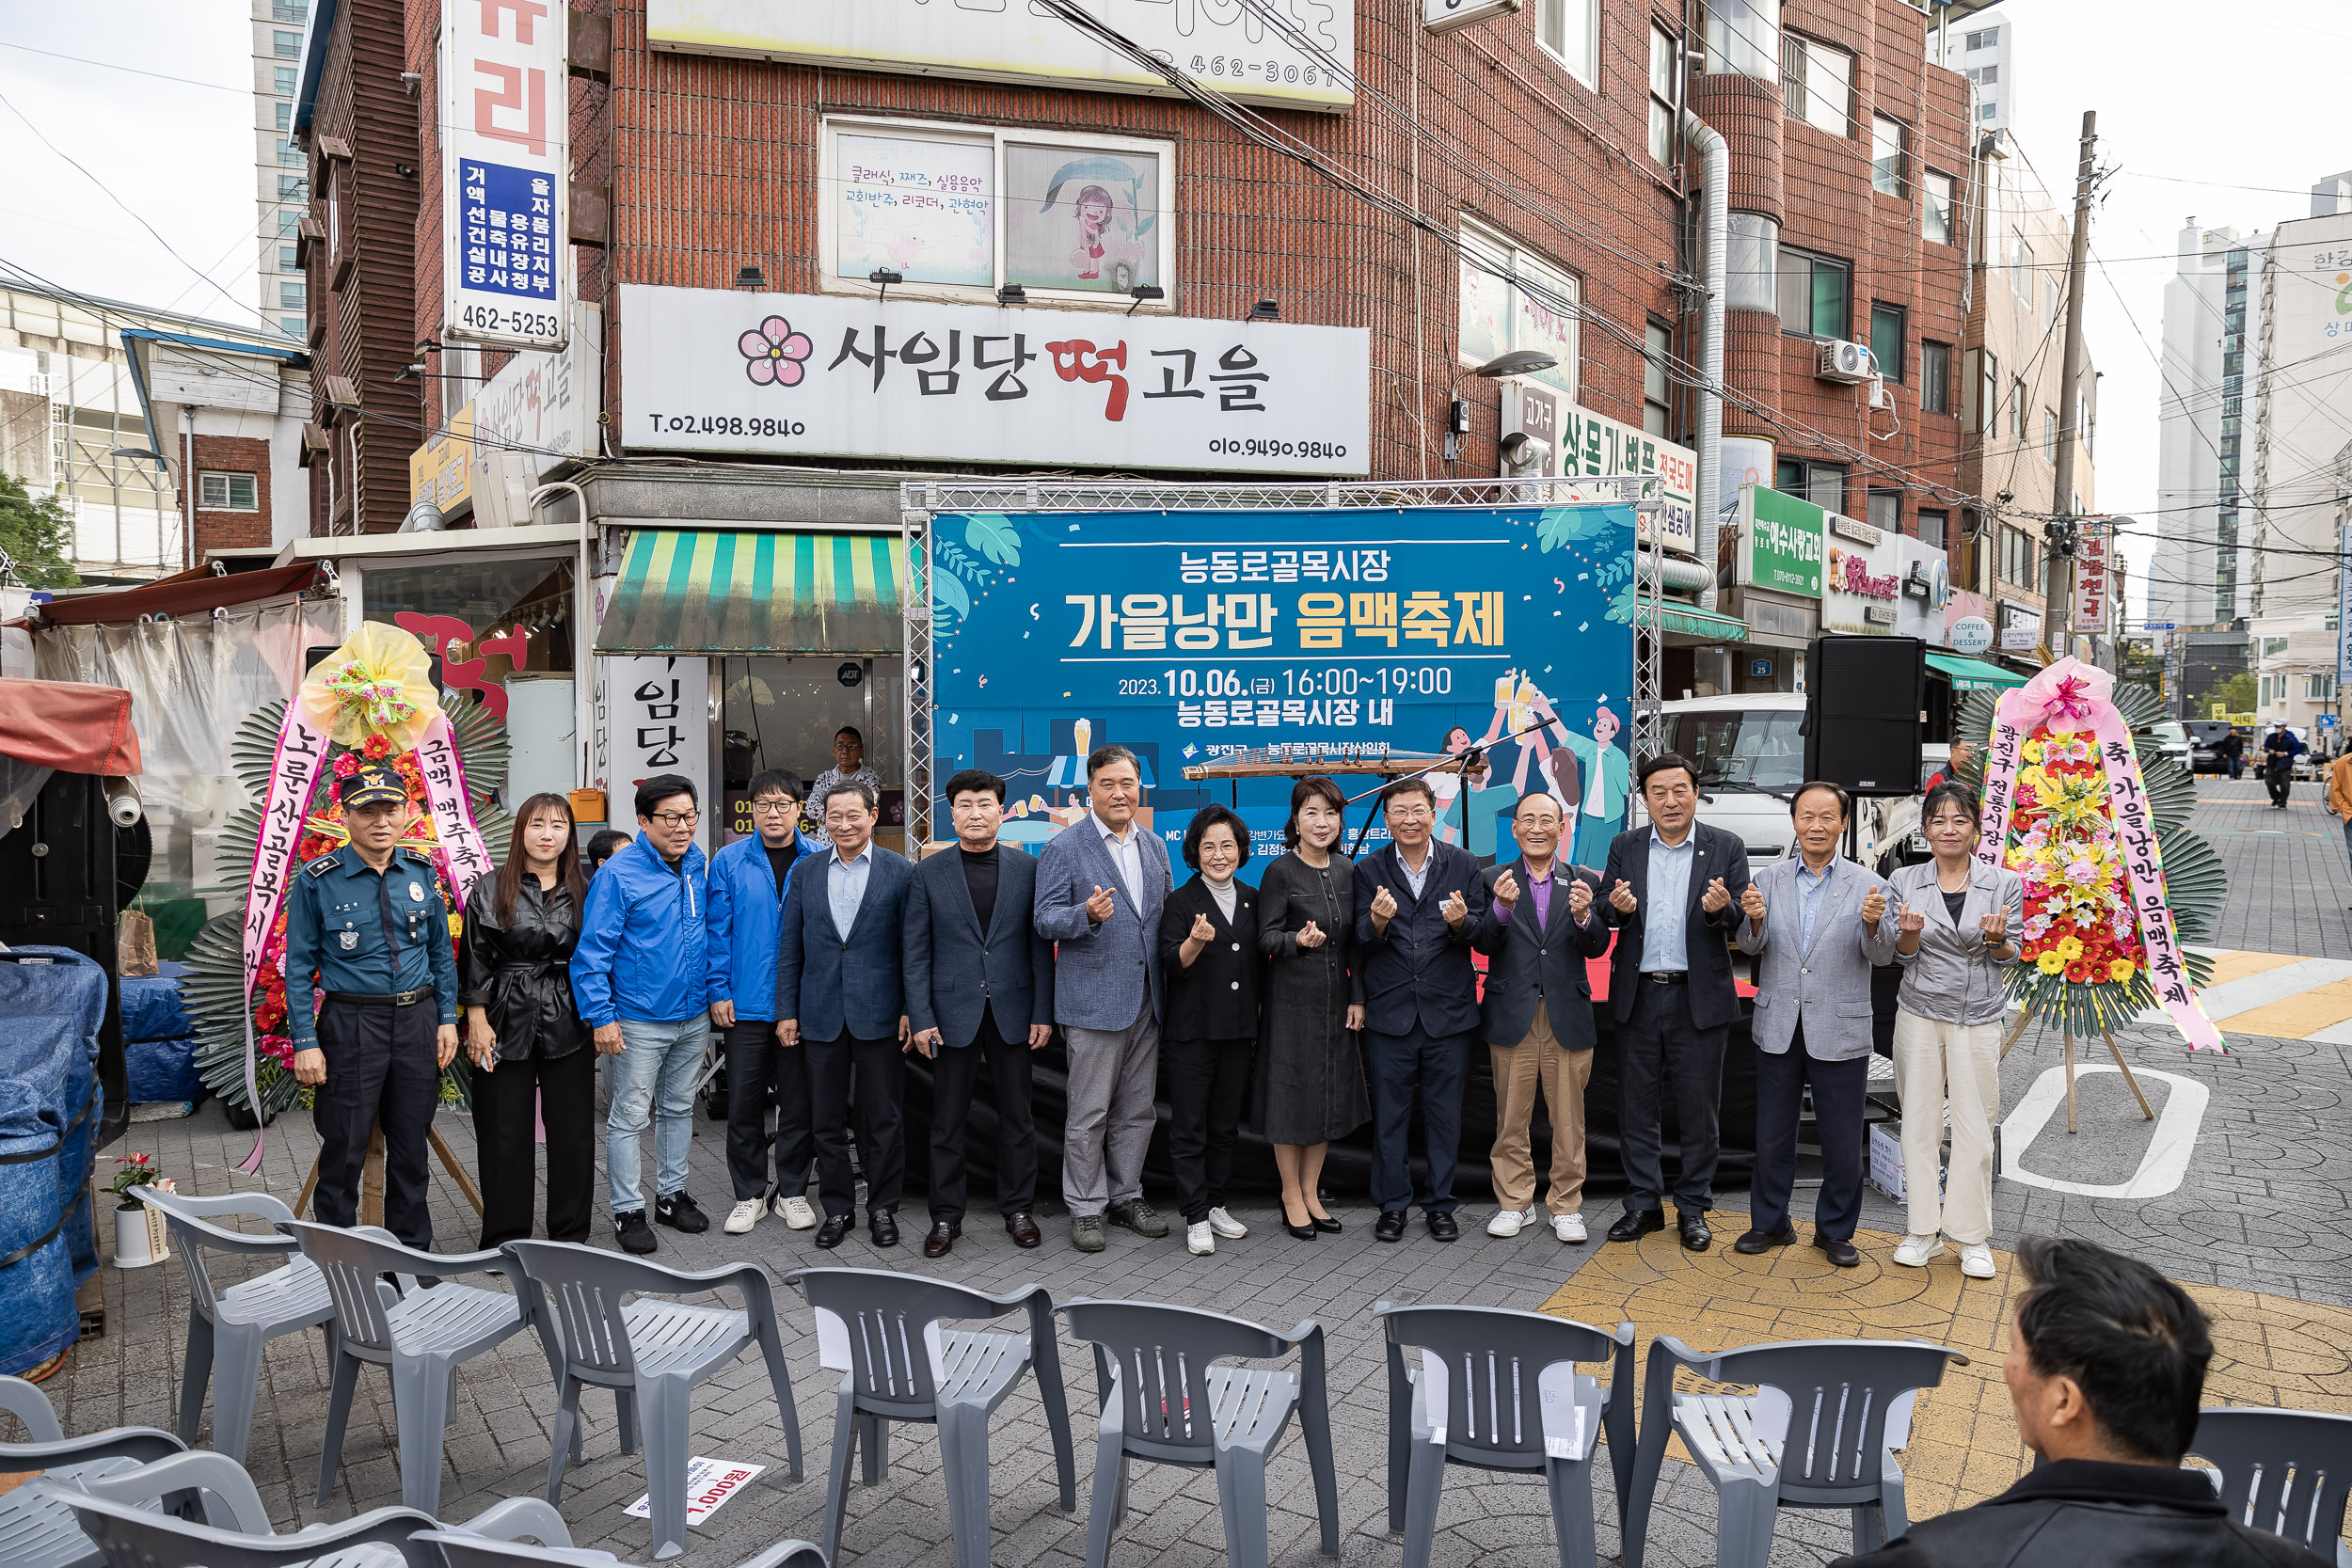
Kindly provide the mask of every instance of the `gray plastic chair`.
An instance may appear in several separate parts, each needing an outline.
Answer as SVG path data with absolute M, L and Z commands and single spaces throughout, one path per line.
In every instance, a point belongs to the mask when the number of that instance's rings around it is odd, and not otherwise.
M 294 1220 L 284 1226 L 326 1278 L 336 1310 L 337 1340 L 326 1429 L 320 1460 L 318 1504 L 329 1502 L 361 1364 L 385 1366 L 392 1384 L 404 1504 L 429 1516 L 437 1513 L 449 1411 L 457 1366 L 492 1349 L 535 1323 L 527 1293 L 498 1291 L 452 1282 L 452 1276 L 502 1274 L 511 1265 L 500 1250 L 462 1255 L 432 1255 L 400 1245 L 379 1231 L 372 1234 Z M 379 1277 L 387 1274 L 437 1276 L 440 1283 L 394 1297 Z
M 442 1531 L 421 1537 L 440 1546 L 448 1568 L 520 1568 L 526 1564 L 554 1563 L 564 1568 L 629 1568 L 611 1553 L 579 1547 L 558 1550 L 534 1549 L 479 1536 Z M 803 1540 L 788 1539 L 774 1544 L 740 1562 L 736 1568 L 827 1568 L 827 1558 L 817 1546 Z
M 1621 1520 L 1629 1497 L 1635 1453 L 1633 1326 L 1621 1323 L 1613 1336 L 1580 1323 L 1534 1312 L 1458 1306 L 1396 1307 L 1382 1301 L 1373 1310 L 1386 1323 L 1389 1370 L 1389 1528 L 1403 1533 L 1405 1568 L 1428 1568 L 1445 1465 L 1545 1475 L 1563 1568 L 1593 1568 L 1597 1559 L 1590 1469 L 1594 1448 L 1605 1431 Z M 1575 1366 L 1600 1361 L 1613 1365 L 1612 1386 L 1605 1389 Z M 1406 1348 L 1422 1350 L 1421 1368 L 1407 1368 Z
M 657 1561 L 682 1554 L 686 1544 L 692 1388 L 755 1343 L 763 1355 L 783 1425 L 792 1481 L 804 1479 L 801 1433 L 768 1275 L 758 1265 L 745 1264 L 690 1274 L 576 1243 L 516 1240 L 505 1248 L 537 1294 L 539 1313 L 560 1392 L 547 1492 L 548 1502 L 558 1503 L 567 1458 L 577 1457 L 580 1444 L 579 1403 L 583 1385 L 615 1391 L 621 1452 L 635 1452 L 634 1412 L 643 1406 L 649 1510 Z M 726 1289 L 739 1291 L 744 1306 L 739 1311 L 653 1298 Z
M 1646 1528 L 1670 1433 L 1680 1436 L 1699 1470 L 1719 1493 L 1718 1568 L 1766 1568 L 1779 1508 L 1850 1509 L 1856 1554 L 1869 1551 L 1907 1530 L 1903 1476 L 1892 1454 L 1906 1445 L 1915 1391 L 1939 1386 L 1947 1364 L 1968 1365 L 1962 1352 L 1922 1341 L 1821 1339 L 1740 1347 L 1709 1357 L 1662 1334 L 1649 1349 L 1632 1495 L 1623 1519 L 1623 1568 L 1641 1568 Z M 1757 1386 L 1756 1395 L 1676 1392 L 1673 1379 L 1679 1367 L 1715 1383 Z
M 183 1451 L 184 1444 L 175 1435 L 152 1428 L 119 1427 L 76 1438 L 66 1438 L 43 1392 L 32 1383 L 11 1376 L 0 1376 L 0 1410 L 15 1416 L 25 1426 L 30 1441 L 0 1444 L 0 1471 L 40 1471 L 63 1481 L 135 1468 Z M 0 1497 L 0 1563 L 11 1568 L 77 1568 L 99 1561 L 95 1548 L 66 1510 L 24 1486 Z
M 1041 1284 L 1000 1296 L 885 1271 L 809 1268 L 790 1275 L 818 1315 L 820 1361 L 842 1371 L 832 1449 L 822 1550 L 829 1560 L 837 1555 L 846 1509 L 850 1461 L 864 1433 L 864 1484 L 877 1485 L 887 1467 L 887 1422 L 928 1422 L 937 1424 L 958 1568 L 988 1568 L 991 1547 L 989 1418 L 1033 1366 L 1055 1451 L 1063 1512 L 1075 1510 L 1074 1454 L 1049 1294 Z M 1025 1334 L 933 1327 L 944 1320 L 988 1320 L 1017 1311 L 1028 1313 Z
M 325 1278 L 314 1264 L 298 1255 L 294 1239 L 282 1233 L 247 1234 L 209 1222 L 230 1215 L 246 1215 L 278 1225 L 294 1219 L 287 1205 L 265 1194 L 246 1193 L 203 1197 L 138 1187 L 130 1190 L 164 1216 L 190 1291 L 190 1311 L 178 1424 L 180 1436 L 195 1442 L 209 1381 L 215 1390 L 212 1449 L 240 1461 L 246 1457 L 264 1347 L 273 1338 L 325 1324 L 332 1340 L 334 1307 Z M 287 1257 L 286 1266 L 219 1290 L 212 1280 L 202 1254 L 208 1251 L 236 1255 Z
M 2352 1417 L 2277 1408 L 2211 1407 L 2202 1409 L 2190 1452 L 2210 1462 L 2220 1473 L 2219 1492 L 2231 1517 L 2247 1526 L 2283 1536 L 2344 1568 L 2352 1568 L 2352 1553 L 2343 1542 L 2348 1483 L 2352 1483 Z
M 1268 1559 L 1265 1459 L 1297 1411 L 1315 1490 L 1324 1556 L 1341 1555 L 1334 1460 L 1328 1415 L 1324 1332 L 1311 1318 L 1284 1335 L 1234 1317 L 1187 1307 L 1138 1302 L 1080 1300 L 1058 1307 L 1074 1337 L 1094 1345 L 1100 1408 L 1087 1560 L 1088 1568 L 1105 1568 L 1112 1532 L 1124 1516 L 1128 1459 L 1215 1469 L 1229 1559 L 1235 1568 L 1265 1568 Z M 1214 1366 L 1221 1358 L 1272 1359 L 1295 1348 L 1301 1352 L 1297 1370 Z

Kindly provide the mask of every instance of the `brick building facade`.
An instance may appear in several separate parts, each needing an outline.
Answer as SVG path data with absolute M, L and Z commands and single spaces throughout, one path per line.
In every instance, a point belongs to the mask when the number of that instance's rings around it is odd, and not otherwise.
M 249 550 L 272 546 L 272 445 L 266 438 L 198 435 L 191 440 L 197 492 L 193 513 L 193 560 L 205 561 L 209 550 Z

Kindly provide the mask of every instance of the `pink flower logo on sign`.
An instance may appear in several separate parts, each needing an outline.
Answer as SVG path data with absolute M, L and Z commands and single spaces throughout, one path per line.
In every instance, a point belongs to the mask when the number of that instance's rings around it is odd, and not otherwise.
M 808 336 L 793 330 L 789 322 L 781 316 L 769 316 L 755 329 L 744 332 L 738 341 L 739 352 L 745 357 L 748 379 L 756 385 L 796 386 L 803 377 L 804 362 L 814 350 Z

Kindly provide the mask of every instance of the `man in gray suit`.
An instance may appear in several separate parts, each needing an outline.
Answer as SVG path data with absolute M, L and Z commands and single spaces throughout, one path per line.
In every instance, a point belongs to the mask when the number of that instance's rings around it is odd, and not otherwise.
M 1893 961 L 1899 933 L 1884 881 L 1837 852 L 1849 812 L 1846 793 L 1837 784 L 1816 781 L 1802 784 L 1790 803 L 1799 854 L 1766 868 L 1741 896 L 1740 948 L 1761 958 L 1752 1033 L 1756 1050 L 1756 1146 L 1749 1230 L 1734 1243 L 1736 1251 L 1753 1256 L 1797 1240 L 1788 1213 L 1795 1174 L 1798 1124 L 1806 1084 L 1811 1084 L 1823 1175 L 1816 1208 L 1814 1242 L 1837 1267 L 1857 1267 L 1860 1257 L 1851 1240 L 1860 1214 L 1867 1066 L 1872 1048 L 1871 967 Z
M 1152 1130 L 1163 986 L 1156 942 L 1163 904 L 1173 886 L 1167 847 L 1134 821 L 1142 795 L 1139 763 L 1131 750 L 1115 744 L 1098 748 L 1087 760 L 1090 810 L 1087 818 L 1047 841 L 1038 860 L 1035 929 L 1058 944 L 1054 991 L 1056 1022 L 1065 1029 L 1068 1067 L 1062 1186 L 1077 1250 L 1099 1253 L 1105 1246 L 1104 1217 L 1149 1238 L 1166 1237 L 1169 1222 L 1143 1200 L 1139 1182 Z

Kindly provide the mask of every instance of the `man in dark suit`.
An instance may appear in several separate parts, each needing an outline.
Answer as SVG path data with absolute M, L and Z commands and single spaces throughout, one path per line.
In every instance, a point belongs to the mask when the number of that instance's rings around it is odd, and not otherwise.
M 823 1219 L 813 1239 L 819 1248 L 836 1248 L 853 1223 L 854 1185 L 848 1132 L 852 1079 L 866 1146 L 861 1151 L 868 1183 L 867 1214 L 874 1245 L 892 1246 L 899 1240 L 896 1220 L 906 1164 L 902 1130 L 904 1064 L 910 1028 L 903 999 L 903 917 L 914 868 L 902 857 L 872 845 L 877 801 L 868 784 L 846 780 L 831 785 L 818 806 L 834 849 L 795 867 L 782 910 L 777 976 L 777 1035 L 784 1047 L 805 1049 Z
M 1629 1189 L 1624 1214 L 1607 1234 L 1610 1241 L 1631 1241 L 1663 1227 L 1661 1080 L 1674 1081 L 1680 1158 L 1675 1193 L 1681 1245 L 1695 1253 L 1712 1243 L 1706 1221 L 1718 1158 L 1722 1067 L 1729 1025 L 1739 1012 L 1726 938 L 1743 918 L 1738 902 L 1751 881 L 1744 844 L 1738 836 L 1696 822 L 1697 783 L 1693 767 L 1677 753 L 1664 752 L 1642 764 L 1638 784 L 1651 825 L 1621 833 L 1612 844 L 1603 876 L 1608 923 L 1619 932 L 1612 960 L 1611 995 L 1620 1077 L 1620 1138 Z
M 1552 1230 L 1561 1242 L 1581 1243 L 1588 1238 L 1580 1208 L 1586 1171 L 1584 1100 L 1597 1038 L 1585 960 L 1606 953 L 1610 931 L 1598 910 L 1598 875 L 1557 859 L 1565 823 L 1561 800 L 1537 792 L 1518 801 L 1512 826 L 1521 857 L 1488 873 L 1492 902 L 1473 935 L 1473 945 L 1490 958 L 1480 1020 L 1489 1049 L 1496 1101 L 1496 1133 L 1490 1163 L 1499 1209 L 1486 1228 L 1494 1237 L 1514 1237 L 1533 1219 L 1535 1176 L 1529 1137 L 1533 1112 L 1539 1087 L 1552 1130 L 1548 1206 Z
M 1391 843 L 1359 863 L 1355 879 L 1357 937 L 1362 957 L 1367 1002 L 1366 1062 L 1375 1118 L 1371 1192 L 1380 1210 L 1375 1240 L 1401 1242 L 1415 1192 L 1408 1159 L 1408 1129 L 1418 1097 L 1425 1137 L 1426 1174 L 1417 1196 L 1432 1237 L 1449 1243 L 1459 1236 L 1452 1184 L 1457 1157 L 1461 1104 L 1470 1046 L 1479 1026 L 1476 980 L 1470 958 L 1472 934 L 1486 912 L 1490 895 L 1476 861 L 1465 849 L 1434 842 L 1435 797 L 1424 779 L 1397 780 L 1381 792 Z
M 958 841 L 956 849 L 932 854 L 917 867 L 906 901 L 904 942 L 907 1000 L 914 1047 L 933 1063 L 929 1196 L 932 1225 L 922 1248 L 926 1257 L 944 1257 L 959 1236 L 966 1210 L 965 1142 L 969 1113 L 982 1066 L 987 1068 L 998 1121 L 996 1192 L 1008 1232 L 1024 1249 L 1039 1246 L 1041 1237 L 1033 1212 L 1037 1157 L 1032 1115 L 1029 1053 L 1047 1044 L 1052 1029 L 1054 949 L 1035 929 L 1033 913 L 1037 863 L 1029 854 L 998 842 L 1007 785 L 1001 777 L 969 768 L 949 779 L 946 793 Z

